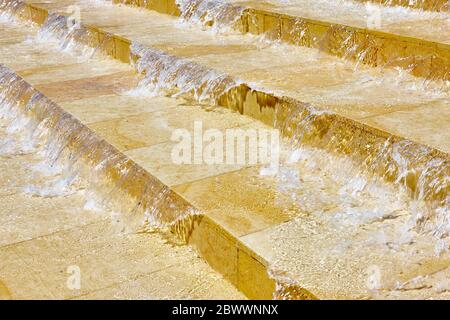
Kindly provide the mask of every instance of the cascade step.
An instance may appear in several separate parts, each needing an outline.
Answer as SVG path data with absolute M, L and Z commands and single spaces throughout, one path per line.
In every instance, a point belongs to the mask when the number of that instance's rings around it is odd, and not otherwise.
M 0 199 L 0 231 L 2 235 L 0 242 L 0 299 L 218 299 L 246 299 L 231 284 L 216 273 L 189 247 L 171 245 L 162 237 L 156 234 L 123 234 L 120 224 L 110 218 L 111 212 L 101 209 L 83 209 L 89 198 L 87 193 L 79 189 L 63 194 L 56 178 L 40 171 L 46 166 L 38 148 L 22 153 L 20 145 L 26 146 L 27 141 L 13 140 L 15 148 L 6 150 L 3 143 L 12 138 L 6 131 L 8 124 L 3 118 L 0 122 Z M 80 287 L 69 287 L 68 282 L 75 269 L 80 271 Z M 17 127 L 15 139 L 26 139 Z M 13 29 L 5 27 L 9 32 Z M 189 269 L 184 268 L 188 263 Z
M 220 20 L 224 20 L 242 32 L 261 35 L 273 40 L 280 40 L 291 44 L 316 48 L 328 53 L 374 66 L 401 68 L 416 76 L 433 79 L 438 78 L 448 81 L 450 76 L 450 30 L 447 13 L 429 13 L 410 11 L 402 12 L 398 10 L 381 6 L 368 7 L 350 0 L 338 1 L 310 1 L 306 0 L 261 2 L 261 1 L 223 0 L 160 0 L 148 2 L 114 0 L 113 2 L 145 7 L 159 12 L 182 16 L 187 19 L 209 25 L 217 23 L 219 30 L 222 24 Z M 173 6 L 178 6 L 179 10 L 173 10 Z M 217 15 L 215 18 L 208 10 Z

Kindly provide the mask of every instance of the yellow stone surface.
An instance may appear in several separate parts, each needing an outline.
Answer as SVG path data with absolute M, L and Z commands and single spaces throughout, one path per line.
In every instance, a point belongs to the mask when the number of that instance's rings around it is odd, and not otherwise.
M 147 147 L 135 149 L 125 152 L 130 158 L 139 163 L 148 171 L 157 176 L 165 184 L 169 186 L 173 186 L 190 182 L 232 171 L 239 170 L 243 165 L 229 165 L 223 164 L 211 165 L 202 163 L 200 164 L 174 164 L 173 162 L 171 152 L 178 142 L 164 142 Z
M 448 127 L 450 120 L 450 105 L 447 100 L 436 101 L 436 102 L 417 107 L 411 110 L 405 110 L 387 113 L 363 119 L 362 122 L 366 123 L 374 127 L 378 127 L 398 135 L 407 137 L 415 141 L 430 145 L 447 153 L 450 153 L 450 130 L 445 130 L 441 131 L 435 129 Z
M 252 119 L 224 109 L 206 107 L 181 98 L 142 96 L 133 91 L 139 81 L 131 66 L 107 59 L 93 58 L 87 61 L 77 61 L 73 55 L 21 41 L 4 46 L 0 54 L 5 61 L 50 98 L 59 103 L 108 142 L 127 154 L 138 164 L 169 185 L 206 215 L 192 233 L 190 241 L 210 264 L 250 298 L 270 298 L 276 284 L 267 274 L 268 268 L 294 281 L 321 298 L 378 298 L 431 297 L 446 298 L 448 292 L 439 287 L 448 277 L 449 259 L 435 255 L 434 241 L 427 236 L 418 236 L 415 242 L 397 238 L 397 232 L 408 226 L 405 212 L 412 209 L 405 202 L 406 195 L 391 186 L 376 182 L 363 192 L 347 190 L 349 178 L 356 174 L 349 163 L 337 161 L 331 154 L 318 150 L 301 150 L 299 163 L 283 166 L 279 175 L 273 177 L 262 174 L 261 166 L 176 166 L 170 162 L 171 136 L 174 129 L 185 128 L 192 132 L 194 121 L 202 120 L 205 128 L 260 128 Z M 79 194 L 61 199 L 22 198 L 19 187 L 0 181 L 0 197 L 4 198 L 0 221 L 6 230 L 5 247 L 0 247 L 0 296 L 19 298 L 236 298 L 243 297 L 216 274 L 187 247 L 172 247 L 157 235 L 117 234 L 118 227 L 92 213 L 69 220 L 66 206 L 82 207 Z M 447 111 L 448 93 L 419 85 L 418 79 L 385 71 L 356 66 L 306 48 L 279 47 L 263 44 L 251 37 L 201 32 L 193 27 L 180 29 L 175 19 L 135 9 L 97 4 L 90 9 L 90 2 L 77 2 L 84 9 L 82 16 L 85 22 L 103 27 L 139 42 L 157 47 L 229 73 L 264 89 L 291 96 L 396 134 L 448 151 L 448 137 L 444 134 L 449 120 Z M 80 291 L 68 290 L 66 268 L 77 264 L 83 272 L 83 285 Z M 373 265 L 382 271 L 382 287 L 375 292 L 368 291 L 366 271 Z M 75 1 L 46 3 L 46 7 L 62 11 Z M 22 177 L 6 172 L 7 181 L 21 181 Z M 33 30 L 24 30 L 22 34 L 13 26 L 19 37 L 32 36 Z M 20 220 L 4 213 L 9 211 L 22 213 Z M 51 225 L 34 224 L 51 216 Z M 10 40 L 6 26 L 0 37 Z M 349 218 L 350 226 L 340 223 L 342 217 Z M 350 186 L 366 182 L 355 179 Z M 129 24 L 129 17 L 135 15 L 135 23 Z M 413 126 L 420 118 L 424 126 Z M 34 285 L 33 290 L 22 290 Z
M 210 219 L 207 217 L 203 217 L 199 223 L 195 225 L 195 227 L 189 240 L 189 244 L 195 246 L 198 251 L 208 262 L 214 269 L 218 271 L 234 285 L 238 285 L 239 274 L 238 265 L 238 253 L 239 255 L 237 239 L 228 233 L 224 231 L 222 226 L 214 221 L 214 219 Z
M 178 102 L 173 99 L 165 97 L 152 97 L 148 98 L 142 97 L 135 97 L 127 95 L 110 94 L 112 95 L 102 95 L 84 99 L 74 100 L 61 102 L 60 105 L 83 122 L 87 124 L 113 120 L 130 116 L 134 116 L 145 113 L 164 110 L 175 107 L 182 103 L 182 101 Z
M 232 300 L 237 299 L 241 300 L 246 298 L 242 294 L 236 293 L 235 289 L 225 282 L 217 275 L 212 273 L 205 276 L 204 270 L 210 269 L 204 263 L 198 259 L 194 261 L 188 261 L 189 269 L 184 265 L 176 265 L 167 269 L 162 272 L 157 272 L 102 290 L 76 298 L 81 299 L 105 299 L 105 297 L 113 297 L 116 299 L 198 299 L 209 299 L 214 300 L 219 298 L 227 300 Z
M 78 195 L 69 196 L 64 198 L 44 198 L 27 196 L 19 193 L 11 196 L 2 196 L 1 201 L 0 210 L 2 214 L 0 218 L 2 236 L 0 240 L 0 246 L 32 239 L 47 234 L 85 224 L 89 224 L 100 219 L 82 209 L 85 203 L 84 199 Z M 70 207 L 67 203 L 71 203 Z
M 400 10 L 396 8 L 386 7 L 375 4 L 372 10 L 366 8 L 365 4 L 349 1 L 339 2 L 323 0 L 310 1 L 306 0 L 291 0 L 287 2 L 282 0 L 258 1 L 250 0 L 226 0 L 229 2 L 254 8 L 316 20 L 353 26 L 365 29 L 369 27 L 376 30 L 398 34 L 415 38 L 421 38 L 433 41 L 449 43 L 450 37 L 450 29 L 447 23 L 448 16 L 443 13 L 428 12 Z M 370 20 L 371 13 L 380 8 L 380 25 L 377 25 L 376 21 Z M 376 19 L 378 17 L 373 15 L 372 19 Z M 368 27 L 368 21 L 372 22 Z
M 88 77 L 65 81 L 53 82 L 47 82 L 43 84 L 36 85 L 36 88 L 56 102 L 70 101 L 95 97 L 101 95 L 108 95 L 129 89 L 136 86 L 137 80 L 134 72 L 129 70 L 124 72 L 116 72 L 96 77 Z
M 40 57 L 30 67 L 22 70 L 21 74 L 32 82 L 50 98 L 58 102 L 79 119 L 86 123 L 103 137 L 121 149 L 135 148 L 139 146 L 152 146 L 128 151 L 132 158 L 164 181 L 164 170 L 155 169 L 156 161 L 151 161 L 153 156 L 166 165 L 170 152 L 170 138 L 173 129 L 184 128 L 192 131 L 194 121 L 203 121 L 204 130 L 211 128 L 224 130 L 238 126 L 260 128 L 260 124 L 248 118 L 222 108 L 213 108 L 193 105 L 181 98 L 177 99 L 160 97 L 137 96 L 128 90 L 134 85 L 136 77 L 123 78 L 127 71 L 122 65 L 113 62 L 94 59 L 68 65 L 60 63 L 67 57 L 71 60 L 70 54 L 46 59 L 46 51 L 41 46 L 41 50 L 35 53 Z M 167 273 L 160 272 L 150 276 L 145 275 L 139 276 L 133 274 L 128 277 L 137 279 L 128 282 L 125 274 L 123 279 L 116 279 L 112 276 L 89 275 L 86 291 L 73 293 L 64 289 L 65 274 L 44 284 L 49 289 L 30 293 L 26 298 L 71 298 L 75 297 L 94 298 L 116 297 L 137 298 L 216 298 L 221 297 L 228 298 L 234 296 L 234 291 L 216 280 L 206 281 L 202 271 L 205 267 L 203 262 L 193 264 L 194 268 L 189 271 L 194 276 L 198 276 L 198 284 L 192 290 L 192 277 L 186 277 L 181 273 L 184 268 L 172 265 Z M 229 274 L 223 271 L 223 256 L 218 260 L 217 249 L 226 245 L 226 241 L 218 239 L 225 236 L 220 226 L 216 237 L 212 237 L 210 247 L 199 248 L 213 268 L 215 258 L 218 268 L 227 278 L 236 277 L 233 283 L 237 284 L 237 259 Z M 225 172 L 223 167 L 208 168 L 204 165 L 193 172 L 176 167 L 175 175 L 180 175 L 181 180 L 176 179 L 172 184 L 177 184 L 216 175 Z M 4 278 L 13 297 L 17 298 L 17 286 L 27 286 L 35 280 L 33 276 L 20 277 L 16 275 L 6 274 Z M 31 238 L 58 231 L 59 224 L 51 224 L 52 229 L 33 233 L 21 224 L 12 225 L 16 228 L 21 227 L 23 233 Z M 187 280 L 187 284 L 170 284 L 163 291 L 155 289 L 160 281 L 167 281 L 167 276 L 173 280 L 177 275 Z M 85 239 L 87 234 L 95 234 L 94 229 L 80 230 L 76 228 L 73 232 L 86 232 L 79 236 Z M 66 251 L 60 252 L 48 250 L 48 257 L 66 256 Z M 230 248 L 230 254 L 237 258 L 237 245 L 234 241 Z M 64 235 L 64 243 L 71 243 L 72 234 Z M 13 260 L 9 266 L 20 269 L 19 261 Z M 100 66 L 89 72 L 88 64 L 95 64 Z M 106 262 L 94 262 L 90 260 L 86 264 L 99 264 L 104 266 Z M 226 171 L 238 169 L 242 166 L 232 166 Z M 46 239 L 37 245 L 47 246 Z M 89 247 L 84 247 L 79 252 L 89 251 Z M 80 224 L 77 220 L 71 221 L 74 226 Z M 205 243 L 205 234 L 198 242 Z M 271 297 L 271 291 L 267 291 L 265 297 Z M 249 273 L 252 269 L 251 264 L 246 267 Z M 36 220 L 30 220 L 29 224 L 36 224 Z M 91 228 L 100 228 L 98 224 L 94 224 Z M 137 243 L 131 243 L 129 247 L 136 247 Z M 215 289 L 222 291 L 220 295 L 216 294 Z M 42 220 L 43 216 L 37 215 L 37 220 Z M 22 214 L 23 219 L 27 219 L 28 215 Z M 11 278 L 17 278 L 16 282 L 11 282 Z M 58 284 L 58 288 L 53 288 L 54 283 Z M 82 202 L 75 207 L 83 207 Z M 191 240 L 195 243 L 195 234 Z M 112 260 L 105 256 L 105 261 Z M 166 148 L 158 149 L 165 144 Z M 38 269 L 42 268 L 39 261 Z M 42 207 L 42 213 L 47 211 Z M 112 241 L 108 238 L 103 241 Z
M 4 284 L 0 281 L 0 300 L 7 300 L 11 299 L 11 297 L 9 291 Z
M 130 70 L 124 65 L 117 64 L 114 66 L 97 59 L 95 67 L 92 67 L 92 63 L 88 60 L 81 63 L 77 63 L 65 65 L 58 64 L 54 65 L 41 65 L 35 68 L 19 69 L 18 73 L 22 76 L 26 77 L 29 82 L 36 86 L 50 84 L 49 79 L 59 83 L 63 82 L 69 84 L 73 81 L 83 78 L 98 77 L 113 75 L 113 73 L 118 73 Z
M 238 263 L 239 263 L 238 267 L 241 271 L 239 274 L 239 281 L 238 285 L 241 290 L 246 293 L 249 297 L 269 300 L 273 298 L 273 294 L 269 294 L 275 291 L 275 281 L 268 276 L 267 270 L 267 266 L 263 264 L 254 257 L 243 250 L 239 250 Z
M 58 191 L 54 184 L 52 176 L 47 177 L 47 182 L 40 180 L 40 176 L 36 174 L 35 170 L 40 164 L 39 158 L 35 154 L 11 155 L 0 153 L 0 247 L 29 240 L 56 232 L 92 223 L 101 220 L 101 218 L 83 209 L 86 199 L 80 194 L 67 190 L 65 197 L 52 197 L 51 195 Z M 7 141 L 7 137 L 1 129 L 0 136 L 2 142 Z M 48 197 L 37 196 L 39 192 L 46 193 Z
M 284 276 L 296 282 L 322 299 L 449 299 L 448 282 L 450 275 L 450 262 L 445 255 L 439 257 L 434 254 L 433 242 L 425 237 L 415 237 L 414 244 L 398 238 L 407 217 L 401 217 L 391 221 L 375 221 L 358 226 L 343 224 L 342 228 L 334 224 L 324 223 L 320 216 L 310 218 L 299 218 L 287 223 L 242 238 L 243 242 L 268 260 L 275 273 L 279 271 Z M 294 260 L 293 257 L 302 257 Z
M 194 122 L 198 121 L 203 123 L 203 128 L 206 130 L 210 128 L 230 128 L 250 122 L 251 119 L 244 117 L 225 109 L 219 108 L 212 111 L 207 111 L 202 109 L 197 106 L 182 105 L 163 110 L 115 119 L 107 121 L 89 124 L 91 128 L 114 145 L 121 150 L 131 150 L 169 141 L 175 129 L 186 129 L 193 133 Z M 179 116 L 183 113 L 183 117 Z
M 290 207 L 291 203 L 284 195 L 277 193 L 276 188 L 273 187 L 273 179 L 269 178 L 265 179 L 259 176 L 260 167 L 252 167 L 240 170 L 177 186 L 174 189 L 183 196 L 183 197 L 217 221 L 233 234 L 237 237 L 258 231 L 266 228 L 290 220 L 294 215 L 298 214 L 294 207 Z M 283 201 L 287 201 L 286 205 L 283 205 Z M 278 194 L 281 199 L 276 199 Z
M 108 222 L 102 222 L 64 232 L 57 233 L 0 249 L 1 264 L 0 269 L 2 280 L 14 299 L 53 299 L 82 298 L 109 299 L 130 298 L 153 299 L 187 299 L 203 299 L 220 298 L 224 299 L 243 298 L 232 286 L 215 273 L 188 247 L 175 247 L 168 244 L 157 235 L 118 234 L 113 226 Z M 77 266 L 81 272 L 81 289 L 72 290 L 66 286 L 70 275 L 67 269 L 71 266 Z M 190 264 L 190 270 L 186 270 L 185 265 Z

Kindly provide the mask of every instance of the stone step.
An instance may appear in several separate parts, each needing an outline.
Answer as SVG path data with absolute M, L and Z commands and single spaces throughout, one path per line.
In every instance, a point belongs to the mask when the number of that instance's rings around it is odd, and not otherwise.
M 210 25 L 216 24 L 219 30 L 224 23 L 246 33 L 261 35 L 275 41 L 280 41 L 295 45 L 316 48 L 327 53 L 373 66 L 395 68 L 401 68 L 416 76 L 432 79 L 440 79 L 448 81 L 450 76 L 450 30 L 447 13 L 429 13 L 409 11 L 399 13 L 396 9 L 380 6 L 367 7 L 361 4 L 350 1 L 316 1 L 298 0 L 286 2 L 279 0 L 268 2 L 239 0 L 160 0 L 149 2 L 144 1 L 114 0 L 113 2 L 139 6 L 177 16 L 181 15 L 185 19 Z M 210 10 L 209 15 L 204 10 Z

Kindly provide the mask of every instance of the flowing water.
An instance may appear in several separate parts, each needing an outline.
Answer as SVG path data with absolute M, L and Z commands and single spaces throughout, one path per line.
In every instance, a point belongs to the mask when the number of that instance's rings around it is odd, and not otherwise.
M 327 232 L 334 233 L 339 232 L 342 238 L 329 240 L 340 245 L 361 241 L 356 236 L 369 226 L 381 224 L 385 221 L 387 226 L 364 234 L 363 239 L 375 239 L 372 245 L 380 256 L 393 255 L 389 251 L 394 248 L 406 255 L 410 253 L 404 247 L 416 242 L 432 244 L 425 250 L 421 258 L 425 259 L 437 257 L 446 261 L 448 253 L 450 225 L 449 196 L 449 159 L 436 157 L 432 148 L 418 146 L 405 140 L 381 140 L 368 146 L 363 153 L 362 166 L 355 161 L 334 154 L 334 152 L 360 145 L 363 137 L 358 135 L 346 140 L 342 138 L 341 128 L 334 124 L 332 113 L 316 110 L 311 107 L 300 106 L 274 125 L 288 135 L 280 170 L 274 179 L 279 198 L 274 199 L 278 207 L 295 207 L 296 215 L 301 212 L 301 218 L 297 218 L 287 226 L 281 226 L 267 242 L 272 244 L 274 255 L 273 263 L 274 277 L 288 283 L 279 270 L 293 270 L 288 278 L 295 278 L 294 274 L 302 272 L 297 260 L 291 257 L 300 255 L 298 251 L 285 251 L 280 248 L 299 248 L 295 244 L 302 241 L 297 229 L 305 223 L 330 226 Z M 197 99 L 202 100 L 202 88 L 217 88 L 217 83 L 224 85 L 223 78 L 212 72 L 193 72 L 192 64 L 187 67 L 182 63 L 174 63 L 178 59 L 164 55 L 139 53 L 135 46 L 135 54 L 142 57 L 138 62 L 138 68 L 147 75 L 146 80 L 139 84 L 152 92 L 161 93 L 160 88 L 179 88 L 184 93 L 192 91 Z M 323 253 L 325 257 L 332 250 L 333 257 L 344 256 L 350 252 L 343 249 L 331 249 L 327 247 Z M 445 279 L 437 281 L 434 287 L 447 292 Z M 380 174 L 396 184 L 390 187 L 378 178 Z M 401 283 L 394 282 L 389 289 L 395 291 Z M 309 144 L 320 145 L 321 149 L 308 147 Z M 365 242 L 358 250 L 364 250 L 369 245 Z M 263 169 L 259 173 L 265 177 L 267 171 Z M 387 297 L 373 293 L 372 297 Z M 223 94 L 226 90 L 220 89 L 218 93 Z M 167 60 L 161 63 L 162 56 Z M 346 230 L 345 236 L 340 230 Z
M 299 232 L 304 223 L 314 225 L 318 234 L 322 231 L 317 225 L 331 226 L 327 233 L 338 233 L 342 238 L 338 240 L 331 236 L 330 243 L 337 243 L 335 249 L 325 248 L 321 256 L 326 256 L 332 251 L 330 260 L 348 254 L 350 250 L 340 247 L 361 241 L 358 237 L 373 239 L 372 244 L 362 240 L 362 245 L 352 249 L 355 256 L 361 255 L 357 250 L 367 250 L 368 245 L 381 257 L 400 251 L 403 256 L 414 255 L 414 249 L 409 252 L 408 246 L 412 243 L 434 243 L 419 255 L 422 259 L 441 257 L 444 261 L 448 259 L 449 235 L 450 230 L 449 163 L 447 158 L 434 155 L 433 149 L 403 140 L 390 139 L 382 140 L 368 146 L 363 156 L 362 167 L 347 159 L 307 146 L 320 133 L 319 145 L 332 152 L 341 149 L 350 149 L 363 137 L 357 136 L 343 142 L 340 128 L 329 120 L 330 113 L 303 107 L 293 111 L 284 121 L 275 125 L 292 137 L 286 142 L 291 148 L 284 157 L 284 162 L 276 180 L 282 206 L 286 206 L 285 194 L 307 218 L 297 218 L 291 223 L 276 230 L 270 239 L 275 258 L 273 266 L 274 270 L 297 270 L 300 275 L 304 266 L 292 257 L 302 252 L 296 244 L 302 241 L 304 234 Z M 375 297 L 397 296 L 408 284 L 390 279 L 391 283 L 372 292 Z M 363 61 L 370 48 L 359 50 L 351 39 L 353 35 L 342 43 L 348 53 L 358 52 L 358 61 Z M 448 288 L 445 269 L 438 273 L 432 292 L 446 292 Z M 162 74 L 170 69 L 145 58 L 139 62 Z M 372 174 L 376 172 L 398 185 L 390 190 Z M 299 25 L 293 31 L 303 37 L 309 32 Z M 168 78 L 153 79 L 156 83 L 173 84 Z M 415 12 L 405 12 L 404 19 L 416 19 Z M 212 80 L 209 76 L 198 84 L 197 89 Z M 197 10 L 195 23 L 206 13 Z M 191 1 L 192 8 L 203 8 L 197 2 Z M 405 9 L 394 9 L 391 13 L 396 15 Z M 433 79 L 426 79 L 429 83 L 439 79 L 435 74 Z M 297 251 L 284 250 L 280 248 L 296 248 Z M 295 124 L 293 132 L 289 132 L 291 124 Z M 182 12 L 182 18 L 186 20 L 185 14 L 185 8 Z M 335 184 L 337 188 L 324 187 Z M 278 278 L 283 276 L 274 271 Z M 371 230 L 373 223 L 376 227 Z
M 217 31 L 223 31 L 224 28 L 229 29 L 240 19 L 244 11 L 244 7 L 233 5 L 224 1 L 210 0 L 176 0 L 176 4 L 177 4 L 181 13 L 181 19 L 187 23 L 197 23 L 206 26 L 212 27 Z
M 29 131 L 29 138 L 25 142 L 25 147 L 40 143 L 44 144 L 43 152 L 51 169 L 64 173 L 58 182 L 46 188 L 29 186 L 27 191 L 41 195 L 59 195 L 59 193 L 71 193 L 72 184 L 77 182 L 78 176 L 82 175 L 89 185 L 88 192 L 91 196 L 90 203 L 95 199 L 100 205 L 109 204 L 124 214 L 117 219 L 125 221 L 122 226 L 135 230 L 141 228 L 169 229 L 196 214 L 195 210 L 186 206 L 163 185 L 148 175 L 138 166 L 118 151 L 97 137 L 94 133 L 72 116 L 61 109 L 53 102 L 43 95 L 37 92 L 8 68 L 1 66 L 1 96 L 4 103 L 2 110 L 3 117 L 9 117 L 12 122 L 10 132 L 15 132 L 21 125 Z M 45 46 L 57 44 L 52 51 L 69 51 L 78 58 L 78 63 L 92 57 L 95 50 L 83 43 L 78 44 L 77 40 L 87 32 L 74 32 L 66 27 L 65 21 L 50 15 L 47 21 L 39 31 L 36 38 L 27 38 L 24 43 Z M 134 187 L 131 182 L 138 177 L 144 182 L 142 186 Z M 15 143 L 5 141 L 5 153 L 10 147 L 14 153 Z M 163 207 L 170 208 L 162 211 Z
M 448 18 L 447 13 L 418 10 L 397 6 L 392 7 L 377 3 L 371 3 L 366 0 L 357 1 L 349 0 L 337 0 L 333 1 L 321 0 L 314 1 L 302 0 L 268 0 L 261 4 L 272 9 L 285 11 L 291 13 L 301 13 L 301 16 L 308 18 L 319 18 L 325 21 L 339 22 L 347 18 L 350 24 L 356 24 L 365 25 L 370 19 L 370 15 L 378 14 L 381 16 L 380 25 L 373 25 L 372 27 L 378 28 L 395 23 L 405 23 L 417 21 L 438 20 L 444 20 Z M 430 28 L 439 28 L 439 25 L 434 25 Z M 441 29 L 449 26 L 441 25 Z M 432 29 L 436 32 L 440 29 Z M 238 1 L 229 1 L 232 2 L 240 2 Z M 370 3 L 360 3 L 362 2 L 368 2 Z
M 174 196 L 157 181 L 141 177 L 142 171 L 116 150 L 101 140 L 90 130 L 32 87 L 8 68 L 0 65 L 0 174 L 1 220 L 0 261 L 0 298 L 33 299 L 91 298 L 98 299 L 112 298 L 157 299 L 207 299 L 221 297 L 225 299 L 245 298 L 202 261 L 193 250 L 185 246 L 175 246 L 158 234 L 139 233 L 143 226 L 161 231 L 173 224 L 166 215 L 178 205 L 169 199 Z M 56 61 L 83 64 L 70 56 L 80 54 L 82 46 L 76 46 L 69 56 L 66 47 L 42 41 L 42 36 L 49 36 L 41 30 L 37 38 L 30 32 L 23 32 L 25 41 L 17 46 L 33 44 L 34 49 L 28 52 L 48 51 L 55 62 L 54 53 L 62 52 Z M 124 190 L 129 179 L 142 179 L 145 188 L 139 199 L 129 196 Z M 81 288 L 71 289 L 68 281 L 72 269 L 81 271 Z M 97 60 L 96 68 L 105 67 L 113 62 Z M 10 26 L 12 20 L 3 25 L 10 32 L 17 30 Z M 185 263 L 190 265 L 189 272 L 183 271 Z M 174 219 L 182 220 L 182 216 L 177 214 Z
M 230 89 L 239 85 L 237 81 L 224 73 L 201 66 L 188 60 L 169 55 L 166 53 L 143 46 L 135 43 L 131 48 L 131 55 L 136 57 L 137 62 L 136 67 L 137 71 L 145 75 L 144 79 L 140 81 L 137 91 L 142 92 L 149 90 L 155 94 L 169 94 L 176 90 L 178 95 L 188 94 L 192 94 L 197 101 L 202 102 L 216 103 L 220 96 L 229 91 Z

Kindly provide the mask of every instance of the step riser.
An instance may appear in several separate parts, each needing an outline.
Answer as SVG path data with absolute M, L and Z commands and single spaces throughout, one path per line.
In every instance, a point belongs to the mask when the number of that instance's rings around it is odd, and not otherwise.
M 263 35 L 272 40 L 285 42 L 290 44 L 315 48 L 328 53 L 375 67 L 401 68 L 416 76 L 435 81 L 450 81 L 450 49 L 449 45 L 377 31 L 319 21 L 286 15 L 262 10 L 249 8 L 244 10 L 239 20 L 235 23 L 234 28 L 243 33 L 250 33 L 256 35 Z M 176 0 L 162 0 L 152 1 L 149 5 L 144 1 L 113 0 L 114 3 L 122 3 L 134 6 L 138 6 L 170 15 L 179 16 L 181 12 L 176 9 Z
M 267 262 L 251 250 L 207 216 L 203 216 L 195 225 L 189 243 L 195 247 L 209 264 L 226 278 L 250 299 L 263 300 L 277 299 L 300 300 L 315 300 L 318 298 L 314 294 L 305 289 L 300 286 L 283 283 L 281 280 L 275 280 L 268 274 L 269 267 Z

